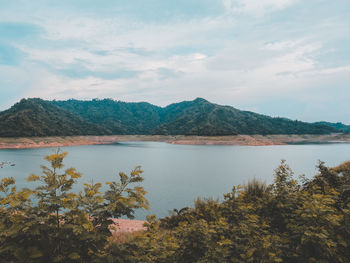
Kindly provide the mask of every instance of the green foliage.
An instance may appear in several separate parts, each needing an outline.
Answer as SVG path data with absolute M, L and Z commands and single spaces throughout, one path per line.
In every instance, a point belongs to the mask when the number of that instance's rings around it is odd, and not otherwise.
M 39 99 L 30 99 L 26 100 L 24 99 L 7 110 L 0 113 L 0 137 L 19 137 L 42 136 L 59 136 L 82 135 L 99 135 L 110 134 L 111 132 L 107 129 L 87 121 L 74 114 L 56 106 L 49 102 Z
M 67 154 L 58 151 L 44 158 L 50 163 L 50 167 L 42 166 L 43 175 L 29 175 L 28 181 L 35 182 L 36 186 L 33 190 L 25 189 L 17 191 L 14 178 L 2 178 L 0 185 L 0 262 L 111 262 L 126 263 L 143 262 L 147 263 L 200 262 L 266 263 L 275 262 L 330 262 L 334 263 L 349 262 L 350 254 L 350 161 L 333 168 L 326 167 L 321 161 L 318 165 L 319 173 L 309 180 L 304 178 L 301 182 L 295 179 L 292 171 L 284 160 L 275 171 L 275 180 L 270 186 L 253 179 L 244 186 L 233 187 L 232 191 L 224 195 L 223 200 L 203 199 L 198 198 L 192 208 L 174 209 L 170 215 L 162 219 L 151 216 L 147 217 L 146 231 L 129 234 L 120 234 L 111 238 L 111 218 L 125 216 L 132 218 L 135 209 L 148 207 L 144 189 L 138 185 L 142 180 L 140 167 L 136 167 L 130 174 L 120 173 L 118 182 L 108 182 L 109 189 L 105 193 L 101 192 L 101 183 L 85 184 L 83 191 L 74 194 L 72 187 L 82 175 L 73 168 L 63 169 L 63 161 Z
M 0 113 L 0 137 L 51 136 L 82 135 L 136 134 L 181 135 L 220 136 L 242 134 L 327 134 L 340 131 L 329 125 L 320 123 L 314 124 L 282 118 L 276 118 L 245 111 L 241 111 L 232 107 L 214 104 L 199 98 L 192 101 L 186 101 L 169 105 L 163 108 L 144 102 L 138 103 L 128 103 L 109 99 L 86 101 L 73 100 L 61 101 L 44 101 L 40 99 L 30 99 L 21 101 L 8 110 Z
M 350 244 L 350 221 L 349 204 L 350 161 L 334 168 L 329 168 L 320 163 L 318 167 L 320 172 L 311 180 L 304 180 L 302 184 L 293 178 L 293 172 L 284 160 L 275 171 L 275 182 L 268 186 L 256 180 L 251 181 L 245 186 L 234 187 L 232 191 L 224 196 L 224 201 L 198 199 L 193 207 L 178 211 L 176 210 L 168 217 L 158 220 L 151 218 L 146 232 L 123 243 L 116 243 L 111 248 L 111 254 L 121 253 L 129 255 L 128 262 L 246 262 L 285 262 L 289 263 L 300 262 L 349 262 L 350 252 L 348 248 Z
M 11 178 L 3 178 L 0 184 L 0 190 L 2 194 L 0 200 L 0 254 L 1 262 L 105 262 L 107 258 L 108 241 L 111 234 L 110 227 L 113 222 L 111 218 L 126 216 L 132 219 L 135 208 L 148 208 L 148 203 L 145 197 L 146 192 L 137 184 L 143 181 L 141 168 L 139 166 L 128 175 L 124 173 L 119 174 L 120 182 L 109 182 L 109 190 L 104 194 L 100 193 L 101 183 L 85 184 L 84 190 L 77 194 L 72 191 L 72 187 L 82 175 L 73 168 L 64 169 L 63 160 L 68 153 L 57 151 L 44 159 L 50 163 L 50 167 L 42 166 L 43 174 L 39 176 L 32 174 L 26 179 L 30 182 L 36 182 L 35 190 L 25 189 L 17 191 L 15 185 L 15 180 Z
M 321 122 L 317 122 L 314 124 L 326 125 L 334 128 L 341 132 L 348 133 L 350 132 L 350 125 L 346 125 L 340 122 L 334 123 L 332 123 L 323 121 Z
M 107 99 L 103 100 L 81 101 L 76 100 L 60 101 L 54 101 L 53 103 L 93 123 L 101 125 L 114 133 L 121 134 L 148 134 L 171 135 L 190 135 L 213 136 L 243 134 L 325 134 L 336 131 L 336 129 L 320 124 L 313 124 L 281 118 L 273 118 L 251 112 L 243 111 L 227 106 L 222 106 L 212 103 L 200 98 L 190 101 L 186 101 L 172 104 L 166 107 L 162 108 L 146 103 L 131 103 L 119 102 Z
M 76 100 L 61 101 L 52 101 L 53 104 L 74 114 L 90 122 L 101 126 L 109 130 L 114 134 L 150 134 L 153 129 L 161 123 L 160 116 L 161 108 L 145 102 L 135 103 L 128 103 L 120 101 L 116 101 L 109 99 L 85 101 Z

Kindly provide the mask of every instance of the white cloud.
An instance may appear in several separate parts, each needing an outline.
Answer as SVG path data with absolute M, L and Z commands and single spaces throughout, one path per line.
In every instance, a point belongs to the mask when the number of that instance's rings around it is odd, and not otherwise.
M 235 26 L 235 21 L 230 17 L 221 17 L 201 18 L 189 20 L 180 20 L 162 24 L 133 22 L 123 18 L 107 18 L 103 19 L 83 18 L 76 18 L 68 16 L 63 19 L 58 21 L 53 21 L 49 19 L 42 24 L 47 31 L 46 38 L 53 41 L 70 40 L 74 45 L 74 41 L 78 41 L 85 44 L 89 49 L 114 50 L 120 48 L 129 48 L 142 49 L 146 51 L 160 51 L 175 47 L 190 45 L 195 45 L 207 40 L 208 35 L 214 35 L 231 28 Z
M 299 45 L 300 44 L 302 44 L 303 40 L 300 39 L 296 41 L 276 41 L 268 43 L 265 44 L 264 48 L 268 50 L 278 51 L 282 51 L 284 50 L 293 48 Z
M 320 44 L 304 42 L 300 40 L 287 42 L 299 43 L 281 54 L 279 48 L 275 51 L 267 50 L 268 56 L 260 55 L 258 64 L 254 67 L 239 68 L 234 61 L 243 60 L 251 50 L 259 50 L 259 43 L 242 52 L 234 53 L 232 49 L 226 49 L 221 53 L 208 57 L 204 54 L 197 53 L 181 56 L 177 55 L 167 58 L 157 58 L 137 56 L 128 64 L 130 68 L 142 71 L 137 77 L 126 79 L 107 80 L 91 77 L 73 79 L 48 73 L 41 75 L 40 83 L 37 83 L 38 87 L 45 87 L 45 90 L 39 89 L 30 93 L 50 98 L 66 99 L 71 98 L 82 98 L 86 99 L 98 97 L 110 97 L 130 101 L 138 101 L 145 100 L 156 104 L 163 105 L 176 101 L 202 96 L 218 102 L 233 105 L 256 103 L 267 96 L 274 98 L 281 96 L 286 96 L 312 89 L 318 82 L 318 78 L 326 71 L 330 76 L 339 69 L 325 69 L 319 70 L 317 62 L 312 59 L 312 54 L 321 48 Z M 174 78 L 163 79 L 155 69 L 164 68 L 176 71 L 183 72 Z M 226 70 L 219 69 L 223 61 L 219 57 L 231 58 L 231 62 L 227 62 Z M 94 56 L 90 56 L 91 62 L 98 63 Z M 264 52 L 266 46 L 262 44 L 259 52 Z M 254 61 L 254 53 L 250 59 Z M 129 58 L 125 57 L 125 64 Z
M 286 21 L 274 12 L 285 9 L 300 1 L 296 0 L 218 0 L 219 5 L 223 1 L 228 12 L 223 12 L 214 16 L 195 16 L 185 19 L 181 18 L 164 22 L 135 20 L 133 14 L 92 16 L 84 13 L 64 12 L 41 14 L 37 12 L 33 15 L 17 19 L 44 27 L 46 33 L 34 42 L 26 41 L 19 42 L 15 45 L 27 55 L 23 62 L 13 74 L 2 73 L 10 87 L 24 85 L 27 92 L 21 96 L 38 96 L 50 99 L 82 98 L 81 99 L 110 97 L 130 101 L 138 101 L 145 100 L 160 105 L 201 96 L 218 103 L 259 109 L 260 104 L 285 98 L 289 101 L 301 101 L 305 104 L 308 100 L 322 103 L 330 97 L 319 91 L 320 87 L 336 89 L 333 94 L 345 93 L 340 98 L 350 95 L 344 88 L 350 80 L 350 67 L 345 58 L 340 65 L 333 61 L 333 56 L 341 54 L 332 43 L 338 43 L 346 33 L 345 22 L 336 16 L 329 18 L 318 17 L 318 13 L 325 14 L 324 10 L 301 20 Z M 131 76 L 109 77 L 119 71 L 129 71 L 137 73 Z M 296 9 L 303 14 L 309 10 L 307 2 Z M 77 75 L 64 74 L 73 70 L 77 70 Z M 259 19 L 267 13 L 271 19 Z M 325 60 L 320 59 L 321 54 L 328 54 Z M 326 46 L 329 39 L 334 41 Z
M 338 67 L 331 68 L 327 68 L 322 70 L 321 73 L 326 74 L 333 74 L 337 73 L 350 72 L 350 65 L 346 66 Z
M 245 13 L 260 16 L 270 12 L 272 12 L 286 8 L 297 2 L 299 0 L 223 0 L 224 5 L 226 9 L 232 12 Z
M 134 78 L 106 79 L 90 76 L 78 78 L 71 78 L 48 72 L 44 67 L 40 71 L 40 81 L 35 83 L 35 88 L 27 93 L 56 99 L 108 97 L 132 101 L 148 100 L 156 104 L 163 105 L 176 101 L 202 96 L 218 102 L 228 104 L 257 103 L 267 96 L 273 97 L 284 96 L 310 88 L 317 83 L 316 76 L 326 72 L 330 75 L 337 69 L 321 69 L 312 55 L 322 48 L 322 44 L 305 38 L 287 39 L 279 41 L 271 41 L 244 39 L 222 41 L 219 46 L 215 46 L 216 52 L 210 55 L 200 52 L 194 52 L 186 54 L 167 54 L 167 50 L 183 46 L 201 45 L 212 32 L 221 29 L 224 17 L 209 20 L 205 19 L 161 25 L 144 25 L 128 31 L 103 20 L 87 20 L 83 23 L 73 22 L 69 33 L 64 32 L 65 22 L 57 25 L 57 30 L 64 33 L 46 37 L 59 41 L 64 40 L 81 40 L 77 46 L 57 49 L 43 49 L 20 46 L 21 50 L 27 53 L 29 59 L 43 62 L 57 69 L 64 69 L 73 64 L 81 65 L 92 71 L 102 71 L 107 72 L 113 69 L 121 69 L 139 72 Z M 163 69 L 182 73 L 165 79 L 157 69 Z M 100 55 L 93 50 L 103 50 L 108 55 Z M 79 34 L 80 27 L 92 29 Z M 147 52 L 133 52 L 132 47 Z M 226 27 L 235 29 L 234 22 Z M 55 31 L 51 24 L 48 29 Z M 88 48 L 82 48 L 86 44 Z

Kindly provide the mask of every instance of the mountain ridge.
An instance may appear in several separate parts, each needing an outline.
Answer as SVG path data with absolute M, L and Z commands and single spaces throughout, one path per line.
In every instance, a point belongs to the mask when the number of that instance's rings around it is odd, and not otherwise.
M 322 122 L 316 122 L 313 124 L 317 124 L 326 125 L 332 127 L 342 132 L 346 133 L 350 133 L 350 125 L 343 124 L 342 122 L 333 123 L 324 121 L 320 121 Z
M 277 117 L 272 117 L 248 111 L 242 111 L 231 106 L 212 103 L 202 98 L 197 98 L 191 101 L 184 101 L 170 104 L 164 107 L 160 107 L 146 102 L 126 102 L 109 99 L 77 100 L 73 99 L 48 101 L 37 98 L 23 99 L 14 105 L 10 109 L 0 112 L 0 137 L 39 136 L 97 135 L 123 134 L 138 135 L 188 135 L 211 136 L 221 136 L 243 134 L 249 135 L 258 134 L 329 134 L 335 132 L 343 132 L 327 123 L 309 123 Z
M 33 99 L 23 99 L 19 102 L 13 105 L 10 109 L 0 112 L 0 137 L 50 136 L 63 135 L 61 136 L 80 135 L 88 135 L 111 134 L 107 129 L 86 121 L 71 113 L 55 106 L 50 103 L 50 102 L 35 98 Z

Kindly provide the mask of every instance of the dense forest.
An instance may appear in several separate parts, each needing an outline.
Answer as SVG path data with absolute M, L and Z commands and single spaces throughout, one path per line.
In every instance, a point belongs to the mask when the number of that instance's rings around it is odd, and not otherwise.
M 91 123 L 69 112 L 58 107 L 47 101 L 39 99 L 30 99 L 26 100 L 24 99 L 9 109 L 0 113 L 0 137 L 20 137 L 41 136 L 70 135 L 94 135 L 107 134 L 109 131 L 101 126 Z
M 346 133 L 349 133 L 350 131 L 350 125 L 346 125 L 340 122 L 335 123 L 325 122 L 317 122 L 313 124 L 323 125 L 326 125 L 334 128 L 338 130 L 339 131 Z
M 350 252 L 350 161 L 333 168 L 327 167 L 321 161 L 318 165 L 319 172 L 311 180 L 301 176 L 298 181 L 284 160 L 276 170 L 274 182 L 269 185 L 253 180 L 246 185 L 233 187 L 232 191 L 224 195 L 224 200 L 198 199 L 193 206 L 174 211 L 167 217 L 158 219 L 154 216 L 149 216 L 145 231 L 130 234 L 120 233 L 113 237 L 110 231 L 112 219 L 124 216 L 132 219 L 135 209 L 148 208 L 146 192 L 140 184 L 143 180 L 141 167 L 136 167 L 130 174 L 120 173 L 117 182 L 107 182 L 108 189 L 105 193 L 101 192 L 101 183 L 85 184 L 84 190 L 78 193 L 72 192 L 72 187 L 82 175 L 73 168 L 64 169 L 63 161 L 67 153 L 57 151 L 45 158 L 51 166 L 42 166 L 43 175 L 30 175 L 27 180 L 35 183 L 33 188 L 18 190 L 14 178 L 2 178 L 0 185 L 0 262 L 32 263 L 51 262 L 161 262 L 165 263 L 182 262 L 291 262 L 349 262 Z
M 190 101 L 185 101 L 169 105 L 165 107 L 159 107 L 145 102 L 135 103 L 128 103 L 109 99 L 85 101 L 76 100 L 58 101 L 46 101 L 39 99 L 24 99 L 7 110 L 0 113 L 0 137 L 54 136 L 85 135 L 137 134 L 148 135 L 192 135 L 217 136 L 243 134 L 327 134 L 335 132 L 347 132 L 349 131 L 327 123 L 309 123 L 277 117 L 275 118 L 247 111 L 242 111 L 229 106 L 223 106 L 212 103 L 200 98 Z

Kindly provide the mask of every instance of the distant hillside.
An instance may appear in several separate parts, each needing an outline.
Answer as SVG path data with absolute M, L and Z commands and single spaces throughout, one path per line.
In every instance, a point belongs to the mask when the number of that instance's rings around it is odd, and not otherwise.
M 334 127 L 320 123 L 314 124 L 291 120 L 284 118 L 275 118 L 251 112 L 239 110 L 229 106 L 223 106 L 211 103 L 200 98 L 194 100 L 175 103 L 163 108 L 145 102 L 135 103 L 128 103 L 109 99 L 86 101 L 75 100 L 59 101 L 46 101 L 39 99 L 31 99 L 23 100 L 16 104 L 10 109 L 0 113 L 0 136 L 53 136 L 76 135 L 137 134 L 178 135 L 190 135 L 217 136 L 241 134 L 325 134 L 339 131 Z
M 77 116 L 54 105 L 50 102 L 39 99 L 24 99 L 17 103 L 9 109 L 0 113 L 0 136 L 3 137 L 51 136 L 89 135 L 111 134 L 111 132 L 104 128 L 88 122 Z
M 75 100 L 71 99 L 66 101 L 52 101 L 53 104 L 62 108 L 90 122 L 103 126 L 115 134 L 149 134 L 156 127 L 161 124 L 160 115 L 162 108 L 145 102 L 135 103 L 129 103 L 117 101 L 109 99 L 86 101 Z
M 281 118 L 273 118 L 251 112 L 241 111 L 229 106 L 223 106 L 211 103 L 202 98 L 198 98 L 192 101 L 186 101 L 172 104 L 163 108 L 145 102 L 137 103 L 129 103 L 111 100 L 110 99 L 86 101 L 73 100 L 63 101 L 53 101 L 54 104 L 91 122 L 101 125 L 116 134 L 147 134 L 170 135 L 207 135 L 211 136 L 216 135 L 253 134 L 327 134 L 337 130 L 321 124 L 313 124 Z
M 350 133 L 350 125 L 346 125 L 340 122 L 335 123 L 327 122 L 318 122 L 314 123 L 317 124 L 326 125 L 334 128 L 341 132 L 348 133 Z
M 152 132 L 155 134 L 166 134 L 175 135 L 179 134 L 190 135 L 222 135 L 245 134 L 309 134 L 327 134 L 336 130 L 324 125 L 312 124 L 298 121 L 294 121 L 284 118 L 275 118 L 251 112 L 238 110 L 230 106 L 223 106 L 211 103 L 198 97 L 195 101 L 188 101 L 170 105 L 164 108 L 163 118 L 167 121 L 158 127 Z

